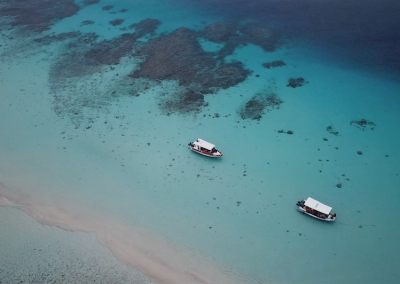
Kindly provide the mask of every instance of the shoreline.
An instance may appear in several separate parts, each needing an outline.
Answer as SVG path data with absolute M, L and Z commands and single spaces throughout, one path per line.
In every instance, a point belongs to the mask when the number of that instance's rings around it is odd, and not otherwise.
M 142 228 L 134 228 L 130 225 L 117 222 L 116 218 L 111 218 L 102 213 L 92 211 L 90 216 L 87 208 L 70 204 L 70 209 L 65 201 L 55 205 L 36 202 L 32 197 L 16 194 L 0 183 L 0 207 L 10 207 L 17 208 L 27 214 L 41 224 L 52 226 L 68 231 L 75 232 L 77 231 L 96 234 L 98 242 L 109 249 L 120 262 L 139 270 L 147 276 L 161 283 L 191 283 L 195 284 L 222 283 L 258 283 L 243 279 L 228 268 L 221 268 L 211 259 L 190 251 L 186 248 L 178 247 L 169 241 L 156 236 L 152 236 Z

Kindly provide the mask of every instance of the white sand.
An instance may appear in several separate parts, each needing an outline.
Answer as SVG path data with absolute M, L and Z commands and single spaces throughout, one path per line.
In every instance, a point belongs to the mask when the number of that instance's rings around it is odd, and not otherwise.
M 16 206 L 42 224 L 53 226 L 70 231 L 95 232 L 100 243 L 109 248 L 120 261 L 126 264 L 139 269 L 147 275 L 162 283 L 241 283 L 240 279 L 232 272 L 219 267 L 214 263 L 212 259 L 197 255 L 193 252 L 184 248 L 176 246 L 164 239 L 155 236 L 151 236 L 141 228 L 135 228 L 100 212 L 95 212 L 75 203 L 69 203 L 65 201 L 57 205 L 40 202 L 37 195 L 33 198 L 25 195 L 19 195 L 0 184 L 0 206 Z

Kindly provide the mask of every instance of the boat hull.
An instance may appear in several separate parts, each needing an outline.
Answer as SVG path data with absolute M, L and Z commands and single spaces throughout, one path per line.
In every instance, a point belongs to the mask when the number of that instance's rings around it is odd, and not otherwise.
M 213 153 L 207 153 L 209 152 L 202 151 L 195 149 L 192 147 L 190 149 L 195 152 L 202 155 L 213 158 L 218 158 L 222 157 L 222 153 L 218 151 L 218 154 L 216 155 L 211 154 Z
M 328 222 L 332 222 L 336 220 L 336 217 L 332 218 L 333 219 L 327 218 L 321 218 L 310 213 L 309 213 L 303 208 L 299 206 L 299 207 L 296 209 L 302 213 L 312 217 L 319 220 Z

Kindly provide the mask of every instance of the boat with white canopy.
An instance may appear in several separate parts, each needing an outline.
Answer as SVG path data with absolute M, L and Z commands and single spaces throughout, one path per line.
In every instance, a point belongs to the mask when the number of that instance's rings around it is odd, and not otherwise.
M 191 148 L 191 150 L 200 154 L 203 155 L 210 157 L 222 157 L 222 153 L 215 148 L 215 145 L 201 139 L 197 139 L 197 140 L 188 144 Z
M 331 213 L 332 209 L 332 207 L 330 207 L 312 198 L 308 197 L 308 199 L 300 201 L 297 202 L 298 210 L 303 213 L 317 219 L 324 221 L 335 221 L 336 219 L 336 214 Z

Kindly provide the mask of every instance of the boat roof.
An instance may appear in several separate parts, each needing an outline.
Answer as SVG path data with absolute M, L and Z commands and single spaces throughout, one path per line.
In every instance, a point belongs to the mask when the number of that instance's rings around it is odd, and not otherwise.
M 331 212 L 332 208 L 312 198 L 308 197 L 308 198 L 305 202 L 305 206 L 306 206 L 313 209 L 318 211 L 324 214 L 328 214 Z
M 212 150 L 215 146 L 215 145 L 205 141 L 201 139 L 197 139 L 193 144 L 199 145 L 199 146 L 208 150 Z

